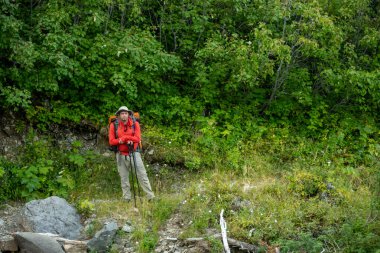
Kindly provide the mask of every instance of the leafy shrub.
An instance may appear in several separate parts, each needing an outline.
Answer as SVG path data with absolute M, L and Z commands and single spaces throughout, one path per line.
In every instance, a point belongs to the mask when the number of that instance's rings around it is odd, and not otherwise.
M 76 207 L 79 213 L 83 216 L 87 218 L 91 216 L 91 214 L 93 214 L 95 210 L 95 206 L 94 203 L 93 203 L 87 199 L 83 199 L 85 200 L 81 200 L 76 203 Z
M 0 201 L 3 201 L 11 199 L 12 200 L 16 200 L 21 198 L 20 194 L 18 194 L 18 189 L 14 186 L 17 186 L 17 178 L 13 176 L 12 170 L 13 171 L 17 165 L 7 160 L 3 157 L 0 157 L 0 182 L 2 190 L 0 192 Z
M 326 186 L 321 177 L 312 173 L 305 171 L 297 171 L 290 179 L 290 185 L 289 187 L 290 191 L 300 195 L 300 196 L 310 198 L 310 197 L 314 197 L 326 190 Z
M 75 183 L 83 177 L 83 170 L 79 170 L 84 166 L 85 157 L 80 154 L 78 149 L 74 149 L 70 151 L 63 149 L 59 150 L 54 146 L 49 138 L 45 136 L 38 137 L 32 130 L 28 135 L 26 139 L 25 145 L 19 147 L 19 156 L 12 160 L 7 160 L 1 157 L 1 171 L 3 171 L 3 175 L 0 179 L 2 182 L 3 194 L 0 198 L 12 200 L 44 198 L 48 196 L 55 195 L 64 197 L 68 196 L 70 191 L 74 189 Z
M 149 127 L 144 130 L 143 134 L 144 148 L 149 150 L 153 150 L 152 154 L 146 157 L 148 161 L 155 162 L 159 162 L 166 163 L 174 165 L 180 165 L 184 164 L 184 156 L 183 152 L 184 138 L 187 138 L 182 131 L 173 131 L 158 127 Z
M 3 194 L 0 198 L 4 199 L 15 200 L 25 199 L 29 200 L 39 198 L 55 195 L 64 197 L 68 195 L 68 191 L 74 187 L 74 183 L 70 175 L 60 168 L 56 168 L 57 165 L 51 160 L 43 158 L 37 158 L 37 160 L 32 163 L 22 163 L 4 160 L 1 161 L 3 165 L 4 175 L 0 180 L 2 183 Z

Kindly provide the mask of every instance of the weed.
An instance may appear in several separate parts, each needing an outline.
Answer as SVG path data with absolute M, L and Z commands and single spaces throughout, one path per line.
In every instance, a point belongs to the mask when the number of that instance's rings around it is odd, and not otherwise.
M 138 248 L 139 252 L 152 252 L 152 251 L 155 247 L 158 241 L 158 236 L 155 234 L 150 233 L 146 233 L 145 235 L 140 242 Z
M 287 240 L 280 240 L 275 243 L 277 243 L 282 246 L 281 247 L 281 252 L 303 252 L 318 253 L 323 251 L 323 243 L 320 241 L 314 238 L 313 237 L 310 233 L 300 233 L 296 238 Z
M 103 225 L 102 224 L 102 223 L 97 220 L 94 220 L 90 222 L 86 228 L 85 232 L 88 238 L 92 238 L 95 234 L 95 233 L 101 229 Z
M 79 200 L 81 201 L 77 202 L 76 207 L 78 211 L 82 216 L 87 218 L 91 216 L 91 214 L 93 214 L 95 210 L 95 205 L 87 199 L 83 199 L 85 200 Z
M 216 253 L 223 252 L 224 250 L 224 248 L 223 244 L 220 239 L 218 239 L 211 237 L 207 237 L 207 240 L 210 244 L 211 248 L 210 252 L 212 253 Z
M 154 203 L 152 207 L 152 213 L 154 214 L 151 219 L 152 219 L 153 224 L 152 225 L 153 231 L 158 231 L 158 230 L 168 218 L 170 218 L 173 213 L 178 206 L 180 200 L 178 197 L 174 196 L 170 196 L 164 197 L 166 196 L 162 195 L 159 200 Z

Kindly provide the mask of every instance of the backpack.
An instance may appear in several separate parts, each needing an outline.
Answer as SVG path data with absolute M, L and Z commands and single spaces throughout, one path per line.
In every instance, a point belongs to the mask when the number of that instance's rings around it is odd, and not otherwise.
M 113 124 L 114 124 L 114 128 L 115 132 L 114 132 L 116 140 L 118 137 L 117 133 L 119 122 L 119 121 L 117 117 L 118 116 L 112 115 L 111 115 L 108 120 L 108 130 L 110 129 L 110 125 Z M 114 152 L 115 153 L 119 152 L 118 151 L 118 145 L 110 145 L 108 148 L 109 150 Z
M 108 126 L 111 126 L 109 125 L 114 124 L 114 128 L 115 136 L 116 140 L 118 137 L 117 132 L 119 124 L 119 120 L 116 115 L 111 115 L 108 120 Z M 135 127 L 135 123 L 136 121 L 140 123 L 140 116 L 138 112 L 133 112 L 129 115 L 131 118 L 133 123 L 132 124 L 132 129 L 134 135 Z M 109 150 L 114 152 L 117 153 L 118 151 L 118 145 L 110 145 L 109 148 Z M 136 150 L 138 152 L 140 152 L 142 149 L 142 142 L 140 141 Z M 107 128 L 110 129 L 110 127 Z

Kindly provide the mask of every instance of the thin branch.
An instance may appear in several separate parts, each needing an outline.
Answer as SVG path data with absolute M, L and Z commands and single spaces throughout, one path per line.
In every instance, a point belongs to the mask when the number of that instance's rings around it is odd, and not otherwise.
M 279 66 L 276 72 L 276 77 L 274 86 L 268 102 L 263 106 L 262 112 L 263 112 L 268 108 L 269 108 L 277 93 L 277 92 L 284 82 L 285 82 L 289 68 L 289 64 L 286 64 L 285 70 L 283 70 L 284 59 L 281 59 Z M 282 38 L 284 41 L 286 34 L 287 18 L 285 14 L 283 21 Z M 291 1 L 289 1 L 287 7 L 290 11 L 291 7 Z
M 108 6 L 108 17 L 105 25 L 105 29 L 104 34 L 107 34 L 108 27 L 108 23 L 111 18 L 113 10 L 113 2 L 112 4 Z

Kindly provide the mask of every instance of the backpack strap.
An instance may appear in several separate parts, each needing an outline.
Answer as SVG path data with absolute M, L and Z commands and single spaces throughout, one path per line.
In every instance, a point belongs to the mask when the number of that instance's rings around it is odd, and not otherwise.
M 136 118 L 135 115 L 136 114 L 132 112 L 130 115 L 130 116 L 132 119 L 132 127 L 131 125 L 133 135 L 135 135 L 135 125 L 136 121 L 139 122 Z M 142 143 L 140 139 L 140 142 L 139 142 L 137 147 L 135 151 L 137 152 L 141 152 L 142 150 Z
M 115 119 L 114 124 L 115 139 L 116 139 L 118 138 L 117 129 L 118 131 L 119 121 L 118 119 Z
M 132 130 L 133 136 L 135 133 L 135 124 L 136 120 L 134 118 L 133 120 L 132 126 Z
M 135 125 L 136 119 L 134 115 L 134 112 L 131 111 L 129 115 L 132 120 L 132 127 L 131 125 L 133 136 L 135 133 Z
M 115 139 L 119 138 L 118 137 L 118 132 L 117 134 L 118 129 L 119 121 L 116 117 L 115 119 L 111 119 L 111 123 L 109 124 L 113 123 L 114 125 L 114 129 Z M 118 151 L 118 145 L 111 145 L 110 147 L 109 145 L 109 150 L 114 152 L 115 153 L 119 152 Z

